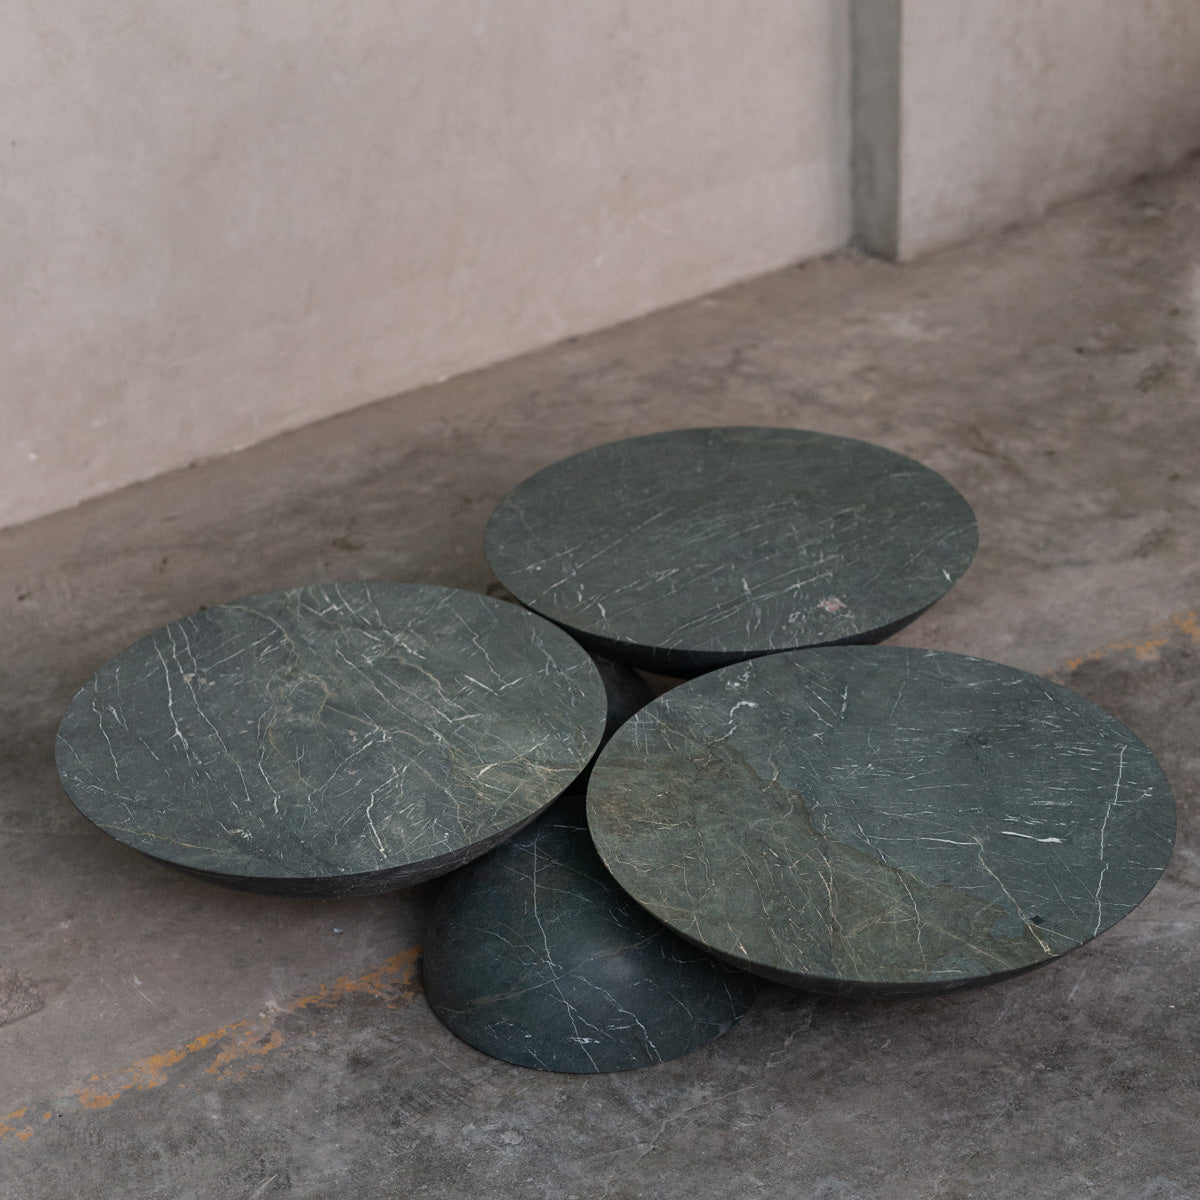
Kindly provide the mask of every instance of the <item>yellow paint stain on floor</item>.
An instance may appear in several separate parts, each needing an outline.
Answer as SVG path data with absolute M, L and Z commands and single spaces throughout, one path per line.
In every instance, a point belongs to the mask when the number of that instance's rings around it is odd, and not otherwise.
M 33 1127 L 23 1122 L 28 1111 L 28 1107 L 23 1107 L 0 1117 L 0 1140 L 11 1136 L 22 1142 L 26 1141 L 33 1135 Z
M 1085 663 L 1128 653 L 1139 661 L 1158 661 L 1164 647 L 1176 641 L 1200 643 L 1200 612 L 1193 610 L 1174 615 L 1153 625 L 1141 635 L 1116 641 L 1094 651 L 1068 659 L 1051 673 L 1051 677 L 1058 678 L 1072 673 Z
M 205 1051 L 215 1051 L 212 1060 L 204 1067 L 205 1074 L 224 1079 L 241 1077 L 263 1066 L 266 1056 L 288 1048 L 284 1031 L 275 1027 L 279 1017 L 313 1008 L 331 1008 L 351 996 L 373 996 L 389 1007 L 415 997 L 421 991 L 415 975 L 421 947 L 415 946 L 389 958 L 380 966 L 358 977 L 342 976 L 312 994 L 276 1006 L 254 1018 L 223 1026 L 180 1045 L 138 1060 L 126 1068 L 93 1076 L 83 1086 L 68 1093 L 85 1110 L 108 1108 L 130 1092 L 154 1089 L 170 1081 L 171 1068 Z M 33 1135 L 36 1127 L 27 1121 L 28 1105 L 0 1117 L 0 1142 L 11 1138 L 24 1143 Z M 47 1122 L 55 1114 L 45 1111 L 42 1120 Z

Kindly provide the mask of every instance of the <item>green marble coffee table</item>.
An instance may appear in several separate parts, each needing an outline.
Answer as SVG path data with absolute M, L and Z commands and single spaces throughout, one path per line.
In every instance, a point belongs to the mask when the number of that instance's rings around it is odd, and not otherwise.
M 455 1034 L 486 1054 L 518 1065 L 561 1072 L 598 1073 L 647 1066 L 681 1056 L 725 1032 L 748 1008 L 757 989 L 753 977 L 729 968 L 676 936 L 631 901 L 605 872 L 587 833 L 582 796 L 568 796 L 505 845 L 453 876 L 443 888 L 425 942 L 423 969 L 426 994 L 435 1013 Z
M 653 434 L 600 446 L 555 463 L 520 484 L 499 504 L 486 529 L 486 554 L 497 576 L 519 601 L 571 631 L 589 648 L 639 668 L 687 676 L 761 654 L 815 645 L 878 640 L 911 620 L 946 592 L 970 564 L 978 541 L 975 520 L 966 500 L 942 477 L 907 457 L 861 441 L 786 428 L 720 427 Z
M 320 895 L 366 894 L 403 887 L 445 872 L 496 846 L 548 806 L 578 776 L 599 743 L 607 714 L 603 683 L 587 654 L 561 630 L 513 605 L 456 589 L 391 583 L 341 583 L 262 595 L 202 611 L 144 638 L 104 665 L 73 700 L 58 731 L 57 762 L 66 791 L 83 814 L 114 838 L 165 863 L 219 882 L 267 892 Z
M 850 996 L 932 993 L 1004 978 L 1056 959 L 1114 925 L 1146 896 L 1168 863 L 1175 832 L 1175 810 L 1168 782 L 1147 748 L 1116 719 L 1063 687 L 1003 665 L 957 655 L 896 647 L 836 647 L 764 657 L 720 670 L 667 692 L 630 720 L 601 753 L 588 788 L 588 817 L 598 851 L 615 878 L 640 904 L 678 933 L 738 965 L 785 984 Z

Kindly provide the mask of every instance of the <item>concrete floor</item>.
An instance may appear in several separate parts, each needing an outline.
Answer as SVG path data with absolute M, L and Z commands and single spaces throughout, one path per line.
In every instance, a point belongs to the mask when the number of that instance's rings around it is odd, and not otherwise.
M 900 267 L 847 254 L 775 274 L 676 309 L 369 408 L 0 534 L 0 723 L 0 1196 L 25 1199 L 104 1195 L 141 1198 L 374 1196 L 970 1198 L 1193 1198 L 1200 1193 L 1200 828 L 1197 824 L 1200 560 L 1200 158 L 1168 175 L 1057 211 L 1040 224 Z M 952 479 L 974 505 L 982 529 L 980 555 L 961 585 L 896 640 L 979 655 L 1058 676 L 1128 722 L 1161 758 L 1180 799 L 1181 836 L 1168 876 L 1133 916 L 1074 955 L 1018 980 L 940 999 L 845 1003 L 772 986 L 732 1032 L 686 1059 L 630 1074 L 575 1078 L 526 1071 L 484 1058 L 442 1029 L 419 996 L 418 945 L 437 885 L 362 901 L 283 900 L 237 893 L 178 875 L 118 846 L 74 814 L 53 773 L 53 730 L 71 695 L 105 659 L 148 630 L 203 606 L 272 588 L 335 578 L 391 578 L 495 589 L 480 547 L 486 515 L 512 484 L 561 455 L 620 436 L 703 423 L 776 423 L 865 438 L 913 455 Z

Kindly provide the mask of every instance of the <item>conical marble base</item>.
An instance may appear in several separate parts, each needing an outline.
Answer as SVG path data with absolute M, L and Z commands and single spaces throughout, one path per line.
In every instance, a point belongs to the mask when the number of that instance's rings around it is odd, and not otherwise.
M 513 1064 L 559 1072 L 600 1073 L 651 1065 L 681 1056 L 725 1032 L 748 1008 L 757 987 L 752 977 L 724 966 L 671 933 L 632 902 L 613 882 L 596 855 L 585 825 L 582 797 L 571 795 L 495 852 L 450 878 L 442 893 L 425 943 L 424 974 L 426 993 L 435 1013 L 455 1034 L 485 1053 Z

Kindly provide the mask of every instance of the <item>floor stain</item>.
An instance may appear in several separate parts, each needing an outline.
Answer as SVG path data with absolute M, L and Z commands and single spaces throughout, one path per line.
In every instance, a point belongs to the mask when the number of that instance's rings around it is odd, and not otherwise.
M 109 1107 L 131 1092 L 153 1089 L 172 1082 L 172 1069 L 207 1052 L 212 1058 L 203 1068 L 203 1077 L 241 1078 L 257 1069 L 266 1055 L 300 1049 L 279 1026 L 281 1019 L 314 1007 L 329 1008 L 353 996 L 375 997 L 389 1008 L 422 994 L 417 973 L 421 947 L 417 945 L 389 958 L 380 966 L 357 977 L 343 976 L 321 987 L 315 993 L 292 1000 L 251 1018 L 207 1032 L 181 1045 L 141 1058 L 125 1068 L 96 1075 L 39 1114 L 38 1106 L 27 1105 L 0 1116 L 0 1143 L 9 1138 L 24 1143 L 32 1137 L 38 1125 L 69 1109 L 95 1110 Z

